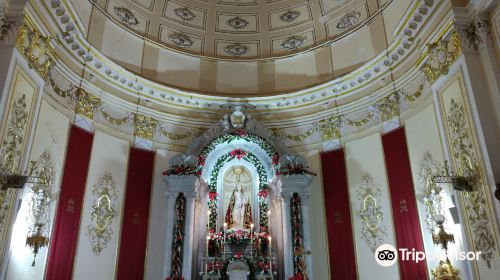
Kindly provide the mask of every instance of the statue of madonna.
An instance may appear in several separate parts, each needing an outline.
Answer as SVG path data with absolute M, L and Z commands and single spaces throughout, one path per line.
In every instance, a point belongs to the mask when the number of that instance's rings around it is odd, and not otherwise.
M 237 183 L 236 187 L 233 191 L 229 202 L 225 218 L 225 222 L 227 223 L 229 229 L 239 230 L 242 229 L 250 229 L 250 225 L 252 224 L 251 209 L 249 198 L 247 193 L 240 183 Z

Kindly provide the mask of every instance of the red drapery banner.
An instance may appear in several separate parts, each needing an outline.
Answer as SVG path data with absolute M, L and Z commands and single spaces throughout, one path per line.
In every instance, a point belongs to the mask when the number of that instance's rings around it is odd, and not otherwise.
M 128 166 L 127 182 L 125 198 L 119 255 L 117 280 L 129 280 L 144 279 L 144 271 L 147 241 L 148 222 L 149 214 L 151 189 L 154 163 L 154 152 L 139 149 L 135 148 L 131 148 Z
M 60 193 L 58 206 L 50 245 L 47 269 L 45 279 L 52 280 L 64 280 L 72 278 L 74 260 L 78 236 L 83 198 L 85 190 L 86 182 L 93 140 L 93 134 L 83 130 L 73 125 L 70 132 L 66 158 Z
M 348 186 L 345 162 L 343 149 L 322 153 L 321 155 L 323 186 L 327 225 L 329 250 L 330 272 L 332 279 L 345 279 L 343 280 L 357 279 L 355 253 L 351 220 Z
M 423 242 L 419 220 L 415 194 L 404 128 L 402 127 L 382 136 L 382 140 L 385 157 L 385 162 L 388 178 L 396 238 L 398 248 L 406 248 L 409 250 L 424 251 Z M 400 256 L 399 260 L 400 268 L 400 279 L 428 279 L 426 266 L 425 262 L 402 261 Z

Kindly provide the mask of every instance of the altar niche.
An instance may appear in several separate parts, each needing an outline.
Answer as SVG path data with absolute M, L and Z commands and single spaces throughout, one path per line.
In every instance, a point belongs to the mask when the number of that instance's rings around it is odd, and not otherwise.
M 254 213 L 256 213 L 255 196 L 254 188 L 256 184 L 254 184 L 254 178 L 249 169 L 241 165 L 234 165 L 229 167 L 224 174 L 222 188 L 222 200 L 223 210 L 219 220 L 223 219 L 222 223 L 226 223 L 228 229 L 238 230 L 241 229 L 250 229 L 256 218 Z

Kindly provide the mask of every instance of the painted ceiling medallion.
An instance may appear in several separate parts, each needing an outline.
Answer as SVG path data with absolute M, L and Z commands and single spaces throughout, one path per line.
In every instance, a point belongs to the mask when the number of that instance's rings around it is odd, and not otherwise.
M 234 43 L 234 44 L 227 45 L 224 49 L 224 52 L 230 55 L 232 55 L 237 56 L 242 55 L 248 52 L 248 47 L 245 46 L 238 43 Z
M 292 22 L 300 16 L 300 12 L 298 11 L 293 11 L 289 10 L 281 15 L 280 18 L 281 21 L 288 23 Z
M 303 46 L 306 40 L 306 37 L 304 36 L 293 36 L 286 39 L 286 40 L 282 42 L 281 46 L 283 49 L 290 50 L 295 50 Z
M 249 23 L 248 21 L 238 16 L 233 18 L 232 18 L 227 21 L 226 24 L 237 30 L 245 28 Z
M 178 8 L 174 10 L 175 14 L 181 19 L 184 21 L 191 21 L 196 17 L 194 13 L 186 7 L 182 7 L 184 8 Z
M 176 45 L 182 48 L 188 48 L 192 46 L 193 45 L 193 41 L 187 35 L 180 33 L 173 33 L 168 36 L 170 41 L 174 43 Z
M 340 19 L 340 20 L 336 26 L 337 30 L 342 31 L 346 30 L 352 27 L 358 22 L 360 17 L 361 17 L 361 12 L 357 11 L 351 11 L 347 13 Z
M 116 6 L 115 5 L 114 10 L 117 16 L 121 21 L 130 26 L 138 25 L 139 24 L 139 20 L 137 18 L 130 9 L 129 9 L 125 7 L 120 7 Z

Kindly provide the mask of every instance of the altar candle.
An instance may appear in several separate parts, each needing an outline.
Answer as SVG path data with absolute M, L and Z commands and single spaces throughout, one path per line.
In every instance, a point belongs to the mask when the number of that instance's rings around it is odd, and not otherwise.
M 254 225 L 253 223 L 250 225 L 251 229 L 251 235 L 250 233 L 251 237 L 250 243 L 251 245 L 251 255 L 253 258 L 253 231 Z

